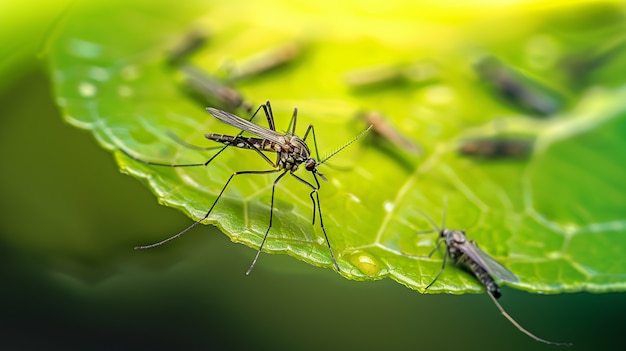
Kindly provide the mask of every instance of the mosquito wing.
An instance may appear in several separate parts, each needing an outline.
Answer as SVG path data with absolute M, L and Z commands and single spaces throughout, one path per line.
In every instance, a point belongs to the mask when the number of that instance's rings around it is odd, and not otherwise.
M 487 271 L 491 275 L 505 281 L 512 282 L 517 282 L 519 281 L 517 277 L 505 267 L 475 245 L 468 241 L 461 244 L 463 253 L 467 255 L 470 259 L 474 261 Z
M 205 108 L 208 112 L 219 120 L 234 127 L 271 141 L 280 144 L 284 144 L 284 135 L 259 125 L 246 120 L 233 114 L 224 111 L 209 107 Z

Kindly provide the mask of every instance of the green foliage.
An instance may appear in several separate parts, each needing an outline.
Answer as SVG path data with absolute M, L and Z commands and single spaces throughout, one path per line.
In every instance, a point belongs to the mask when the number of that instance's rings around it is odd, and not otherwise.
M 111 150 L 124 149 L 142 159 L 162 163 L 197 163 L 206 161 L 213 153 L 188 149 L 168 136 L 169 131 L 193 145 L 216 146 L 202 137 L 208 132 L 232 134 L 238 132 L 216 120 L 182 91 L 178 70 L 166 64 L 166 52 L 194 26 L 207 27 L 212 34 L 207 47 L 192 58 L 193 63 L 221 77 L 255 53 L 299 40 L 307 48 L 297 60 L 279 70 L 238 82 L 237 87 L 255 105 L 271 99 L 278 129 L 285 131 L 294 106 L 299 107 L 298 134 L 310 123 L 314 124 L 322 158 L 367 127 L 353 116 L 360 110 L 381 110 L 401 132 L 422 146 L 423 156 L 414 156 L 371 134 L 336 156 L 321 170 L 329 179 L 320 192 L 324 223 L 344 277 L 357 280 L 391 278 L 421 292 L 440 269 L 442 252 L 425 259 L 435 244 L 436 234 L 419 233 L 433 228 L 420 211 L 439 222 L 446 211 L 446 227 L 461 229 L 519 277 L 516 287 L 534 292 L 617 291 L 626 288 L 626 220 L 622 209 L 626 206 L 622 149 L 626 149 L 626 91 L 616 77 L 622 68 L 619 49 L 605 57 L 596 40 L 621 32 L 623 17 L 605 19 L 618 9 L 610 3 L 541 9 L 526 6 L 504 11 L 498 19 L 486 21 L 485 12 L 471 6 L 454 12 L 406 3 L 394 4 L 383 16 L 369 8 L 336 8 L 329 2 L 312 9 L 304 4 L 288 2 L 243 10 L 240 3 L 203 8 L 193 3 L 167 7 L 145 2 L 116 17 L 116 3 L 100 7 L 72 8 L 52 38 L 47 52 L 58 101 L 70 123 L 91 130 L 102 145 Z M 120 169 L 146 182 L 162 204 L 182 209 L 193 218 L 203 217 L 232 171 L 270 169 L 254 152 L 229 148 L 206 168 L 172 168 L 144 165 L 116 151 Z M 318 224 L 311 226 L 312 207 L 307 186 L 288 176 L 277 187 L 273 227 L 263 250 L 288 254 L 317 266 L 332 267 L 330 256 Z M 207 222 L 214 223 L 235 242 L 257 248 L 267 227 L 271 187 L 276 175 L 235 177 Z M 482 55 L 495 55 L 535 82 L 533 88 L 559 95 L 559 112 L 542 120 L 526 115 L 504 101 L 474 73 L 471 67 Z M 456 150 L 462 139 L 503 133 L 533 137 L 535 146 L 528 160 L 483 160 L 460 156 Z M 349 88 L 345 81 L 350 72 L 378 65 L 397 65 L 401 73 L 394 82 L 362 88 Z M 483 291 L 479 283 L 465 272 L 449 267 L 428 291 L 455 293 Z M 565 70 L 570 62 L 602 62 L 604 66 Z M 557 12 L 572 17 L 556 23 L 550 21 Z M 159 241 L 175 232 L 138 240 Z

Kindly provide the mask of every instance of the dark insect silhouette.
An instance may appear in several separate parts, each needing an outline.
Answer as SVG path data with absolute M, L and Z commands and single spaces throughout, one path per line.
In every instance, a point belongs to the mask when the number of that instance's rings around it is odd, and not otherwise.
M 501 313 L 519 330 L 533 339 L 546 344 L 562 346 L 571 346 L 571 343 L 552 342 L 538 337 L 525 329 L 508 314 L 499 303 L 497 299 L 501 296 L 500 288 L 493 277 L 510 282 L 518 282 L 518 278 L 506 268 L 479 248 L 474 240 L 468 240 L 466 236 L 465 231 L 445 228 L 445 209 L 444 212 L 442 226 L 438 227 L 431 218 L 422 211 L 418 210 L 431 224 L 435 229 L 439 235 L 435 248 L 429 253 L 427 257 L 431 257 L 439 248 L 441 244 L 445 242 L 446 248 L 446 253 L 443 257 L 442 266 L 432 281 L 426 286 L 425 290 L 431 287 L 437 280 L 445 268 L 447 258 L 449 257 L 456 265 L 464 268 L 473 274 L 481 283 L 484 286 L 487 293 Z

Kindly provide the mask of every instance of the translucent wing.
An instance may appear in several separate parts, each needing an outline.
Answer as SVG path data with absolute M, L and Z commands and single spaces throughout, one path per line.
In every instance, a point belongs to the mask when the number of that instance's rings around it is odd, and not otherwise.
M 511 272 L 501 264 L 494 259 L 471 242 L 466 241 L 462 244 L 460 244 L 462 252 L 482 267 L 491 275 L 504 281 L 513 282 L 519 282 L 518 278 Z
M 259 125 L 246 120 L 233 114 L 224 111 L 209 107 L 205 109 L 212 115 L 221 121 L 241 130 L 254 134 L 261 138 L 267 139 L 278 144 L 284 144 L 284 135 Z

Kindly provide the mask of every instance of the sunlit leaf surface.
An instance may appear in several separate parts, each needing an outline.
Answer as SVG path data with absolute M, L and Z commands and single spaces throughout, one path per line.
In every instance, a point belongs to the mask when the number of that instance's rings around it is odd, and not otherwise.
M 237 2 L 204 5 L 179 1 L 174 7 L 149 2 L 86 8 L 75 6 L 66 15 L 49 41 L 47 53 L 58 101 L 70 123 L 92 131 L 100 144 L 114 152 L 122 170 L 146 182 L 163 204 L 181 209 L 195 219 L 202 218 L 233 171 L 271 169 L 255 152 L 229 148 L 205 168 L 169 168 L 141 164 L 118 151 L 122 148 L 142 159 L 162 163 L 202 163 L 213 153 L 186 148 L 170 136 L 170 132 L 192 145 L 217 146 L 203 137 L 205 133 L 237 134 L 236 130 L 219 122 L 182 90 L 179 69 L 167 64 L 166 52 L 196 27 L 211 33 L 207 45 L 189 59 L 193 64 L 221 79 L 249 64 L 256 56 L 294 42 L 303 52 L 285 67 L 236 81 L 235 85 L 253 106 L 271 99 L 278 131 L 286 130 L 294 107 L 298 107 L 298 133 L 302 135 L 309 123 L 314 124 L 321 158 L 335 150 L 367 127 L 356 116 L 358 111 L 377 110 L 423 151 L 418 156 L 372 134 L 337 155 L 319 170 L 330 180 L 320 190 L 324 223 L 344 277 L 359 280 L 391 278 L 421 292 L 440 269 L 443 250 L 425 258 L 437 241 L 436 233 L 423 233 L 446 218 L 445 227 L 467 230 L 467 236 L 519 277 L 516 287 L 536 292 L 593 291 L 618 291 L 626 288 L 626 191 L 623 152 L 626 148 L 626 88 L 622 87 L 625 52 L 621 53 L 624 9 L 613 3 L 549 6 L 534 5 L 500 6 L 458 5 L 456 9 L 398 1 L 378 7 L 337 2 L 306 3 L 280 1 L 262 6 Z M 307 187 L 288 175 L 277 185 L 273 225 L 264 251 L 284 253 L 318 266 L 333 267 L 318 221 L 311 226 L 312 205 Z M 233 241 L 257 248 L 268 225 L 273 175 L 243 175 L 234 179 L 206 223 L 217 224 Z M 496 57 L 517 75 L 549 113 L 536 113 L 510 100 L 511 91 L 481 79 L 474 66 L 486 56 Z M 532 137 L 534 147 L 527 158 L 471 158 L 456 151 L 462 140 L 501 135 Z M 477 279 L 451 265 L 428 291 L 456 293 L 483 291 Z M 137 237 L 137 244 L 156 242 L 176 233 L 154 233 L 153 238 Z M 386 82 L 362 83 L 380 74 L 392 77 Z M 131 7 L 120 18 L 117 6 Z M 236 114 L 247 118 L 250 113 L 238 108 Z M 313 181 L 303 168 L 297 174 Z M 488 16 L 497 9 L 499 16 Z

